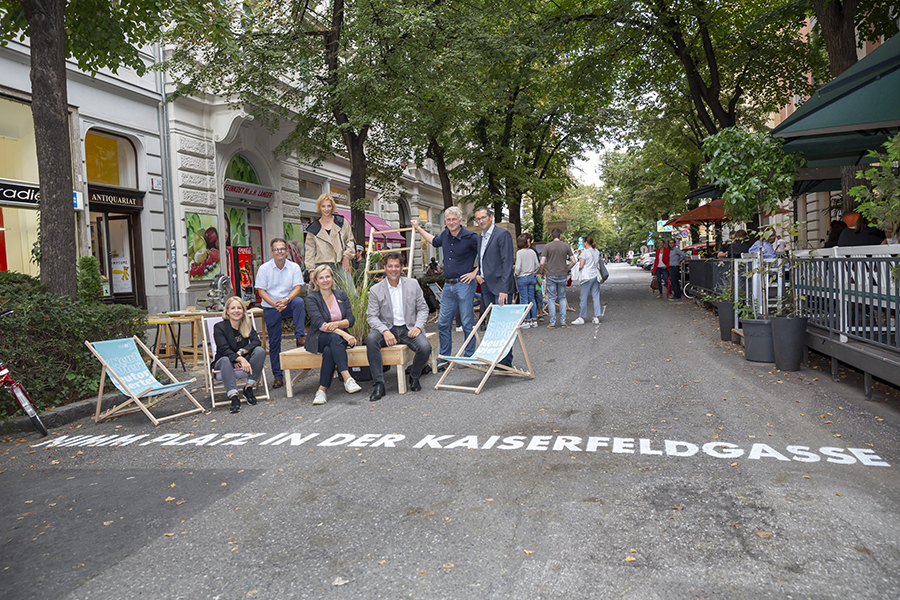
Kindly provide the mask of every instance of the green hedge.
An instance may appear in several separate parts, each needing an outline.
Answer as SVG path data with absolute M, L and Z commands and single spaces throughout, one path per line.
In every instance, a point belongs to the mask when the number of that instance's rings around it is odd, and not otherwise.
M 72 402 L 97 394 L 100 376 L 100 365 L 84 344 L 85 340 L 93 341 L 136 336 L 144 340 L 146 312 L 138 308 L 124 305 L 111 305 L 69 297 L 60 297 L 46 292 L 37 279 L 23 274 L 5 271 L 0 273 L 0 309 L 13 309 L 15 313 L 0 319 L 0 357 L 16 379 L 22 382 L 40 411 Z M 8 393 L 0 393 L 0 420 L 19 414 L 18 406 Z

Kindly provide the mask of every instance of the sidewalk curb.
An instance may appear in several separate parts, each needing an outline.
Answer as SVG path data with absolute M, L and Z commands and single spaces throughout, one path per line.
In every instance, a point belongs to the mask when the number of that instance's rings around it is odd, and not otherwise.
M 72 423 L 83 418 L 93 416 L 96 409 L 96 398 L 79 401 L 39 413 L 41 420 L 48 429 L 59 427 Z M 19 416 L 11 419 L 2 424 L 2 428 L 8 433 L 15 432 L 29 432 L 34 431 L 34 427 L 29 417 L 25 416 Z

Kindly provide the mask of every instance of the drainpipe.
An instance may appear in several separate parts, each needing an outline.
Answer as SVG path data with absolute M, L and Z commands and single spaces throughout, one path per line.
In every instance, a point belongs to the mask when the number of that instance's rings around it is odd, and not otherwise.
M 157 83 L 160 95 L 158 115 L 161 138 L 161 156 L 163 183 L 163 202 L 165 226 L 166 261 L 167 265 L 169 302 L 169 310 L 180 310 L 180 304 L 178 290 L 176 251 L 176 237 L 170 155 L 170 138 L 166 91 L 165 71 L 159 70 L 157 74 Z M 156 63 L 161 64 L 164 59 L 164 49 L 161 43 L 156 43 Z

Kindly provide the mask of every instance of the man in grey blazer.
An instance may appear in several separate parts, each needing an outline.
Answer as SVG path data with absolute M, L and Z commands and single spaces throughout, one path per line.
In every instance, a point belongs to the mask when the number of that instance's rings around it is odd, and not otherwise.
M 398 344 L 405 344 L 415 352 L 410 374 L 409 389 L 414 392 L 421 390 L 420 375 L 431 355 L 432 348 L 423 331 L 429 312 L 422 290 L 416 280 L 401 276 L 404 262 L 403 255 L 393 251 L 385 256 L 386 278 L 372 287 L 369 293 L 367 320 L 372 329 L 366 340 L 368 362 L 374 381 L 374 388 L 369 400 L 374 402 L 385 396 L 385 389 L 381 348 Z

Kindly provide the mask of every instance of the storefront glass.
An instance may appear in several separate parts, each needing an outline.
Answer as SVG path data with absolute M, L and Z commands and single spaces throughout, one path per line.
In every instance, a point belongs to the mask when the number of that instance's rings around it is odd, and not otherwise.
M 0 179 L 38 184 L 38 171 L 34 131 L 31 109 L 28 104 L 0 97 Z M 38 266 L 31 261 L 31 251 L 37 240 L 37 231 L 39 219 L 39 211 L 35 209 L 4 204 L 4 198 L 0 197 L 0 270 L 9 270 L 38 276 Z M 12 193 L 7 200 L 16 201 L 16 197 Z

